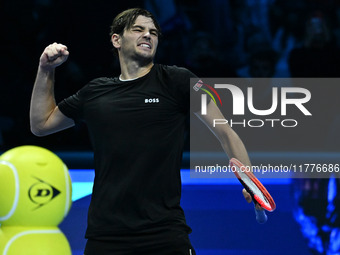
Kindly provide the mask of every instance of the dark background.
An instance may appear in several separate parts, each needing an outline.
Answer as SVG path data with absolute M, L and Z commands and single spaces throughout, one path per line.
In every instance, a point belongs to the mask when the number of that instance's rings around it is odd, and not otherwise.
M 111 51 L 109 28 L 114 16 L 126 8 L 135 7 L 147 8 L 154 13 L 160 22 L 164 35 L 159 46 L 156 62 L 187 67 L 197 75 L 203 77 L 338 77 L 340 73 L 338 51 L 340 43 L 340 11 L 338 1 L 324 0 L 273 0 L 253 1 L 249 0 L 209 1 L 153 1 L 147 0 L 143 1 L 35 0 L 9 0 L 0 2 L 1 55 L 0 68 L 0 150 L 4 151 L 17 146 L 29 144 L 42 146 L 54 150 L 91 151 L 86 127 L 81 124 L 60 133 L 41 138 L 33 136 L 29 129 L 29 102 L 40 55 L 47 45 L 54 42 L 62 43 L 68 46 L 70 57 L 56 72 L 56 97 L 58 101 L 74 93 L 92 79 L 101 76 L 119 76 L 119 66 Z M 313 147 L 328 151 L 339 151 L 336 141 L 340 139 L 337 131 L 340 123 L 339 108 L 330 108 L 324 107 L 329 127 L 323 134 L 315 133 L 323 141 L 332 141 L 327 146 Z M 272 150 L 267 146 L 257 142 L 252 144 L 250 137 L 249 142 L 245 141 L 249 150 Z M 323 94 L 313 101 L 322 104 Z M 310 150 L 309 146 L 298 146 L 298 150 Z M 336 87 L 334 95 L 336 100 L 340 90 Z M 312 18 L 316 21 L 313 24 L 306 22 Z M 277 146 L 276 150 L 288 149 Z M 317 125 L 323 122 L 318 120 Z

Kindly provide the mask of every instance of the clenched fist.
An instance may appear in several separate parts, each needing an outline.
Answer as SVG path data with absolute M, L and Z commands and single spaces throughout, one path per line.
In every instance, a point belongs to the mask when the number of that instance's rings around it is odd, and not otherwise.
M 67 60 L 69 53 L 66 46 L 62 44 L 54 43 L 46 47 L 40 58 L 40 64 L 39 62 L 40 68 L 41 68 L 45 70 L 51 70 L 55 68 L 63 63 Z

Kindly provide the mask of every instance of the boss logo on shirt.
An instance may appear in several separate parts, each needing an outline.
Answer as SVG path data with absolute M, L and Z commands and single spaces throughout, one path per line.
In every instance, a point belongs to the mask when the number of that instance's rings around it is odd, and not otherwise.
M 145 103 L 159 103 L 159 98 L 151 98 L 149 99 L 145 99 Z

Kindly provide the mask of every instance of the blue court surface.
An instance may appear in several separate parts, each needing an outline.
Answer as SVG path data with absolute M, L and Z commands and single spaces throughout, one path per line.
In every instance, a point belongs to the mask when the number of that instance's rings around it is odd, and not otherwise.
M 191 241 L 199 255 L 312 255 L 308 248 L 307 240 L 303 237 L 301 226 L 295 221 L 293 213 L 294 199 L 293 178 L 263 178 L 257 176 L 267 189 L 275 200 L 277 207 L 274 212 L 267 213 L 268 221 L 264 224 L 258 224 L 256 220 L 253 205 L 246 202 L 241 192 L 242 187 L 236 178 L 193 178 L 188 167 L 189 154 L 184 154 L 183 161 L 183 167 L 181 171 L 182 183 L 182 197 L 181 204 L 185 212 L 188 225 L 192 228 Z M 84 234 L 86 229 L 87 212 L 90 201 L 94 175 L 92 154 L 84 154 L 78 155 L 70 153 L 60 155 L 69 167 L 73 188 L 73 204 L 69 214 L 60 225 L 61 230 L 65 233 L 70 243 L 74 255 L 82 255 L 85 244 Z M 313 153 L 298 152 L 277 153 L 260 152 L 249 154 L 254 166 L 264 161 L 273 165 L 288 164 L 296 164 L 300 162 L 339 163 L 340 153 Z M 333 195 L 325 198 L 326 204 L 330 197 L 336 198 L 337 194 L 335 187 L 332 192 L 329 185 L 327 193 Z M 315 233 L 316 229 L 312 229 L 307 226 L 303 230 Z M 308 205 L 315 209 L 319 208 L 317 203 Z M 76 169 L 77 165 L 84 169 Z M 88 170 L 85 166 L 90 166 Z
M 276 201 L 277 209 L 273 212 L 268 214 L 268 222 L 262 225 L 256 222 L 252 204 L 246 204 L 241 192 L 242 187 L 236 179 L 196 179 L 190 178 L 189 170 L 182 169 L 182 206 L 186 214 L 188 224 L 192 227 L 193 231 L 190 237 L 198 255 L 279 255 L 283 254 L 300 255 L 309 255 L 306 242 L 303 238 L 298 224 L 294 221 L 292 211 L 292 199 L 290 179 L 265 179 L 261 180 Z M 84 235 L 86 227 L 87 210 L 89 205 L 94 171 L 90 169 L 71 169 L 70 172 L 73 183 L 73 203 L 70 213 L 62 223 L 60 227 L 67 237 L 69 241 L 74 255 L 82 255 L 85 242 Z

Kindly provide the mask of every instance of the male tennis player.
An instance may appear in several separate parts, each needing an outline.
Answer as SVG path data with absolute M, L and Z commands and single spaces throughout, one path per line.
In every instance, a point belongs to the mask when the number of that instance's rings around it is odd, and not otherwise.
M 111 28 L 111 38 L 112 44 L 118 55 L 122 74 L 115 78 L 99 78 L 91 81 L 75 94 L 56 105 L 54 97 L 54 69 L 67 60 L 69 53 L 65 45 L 54 43 L 48 46 L 41 55 L 36 79 L 32 95 L 30 112 L 31 130 L 36 136 L 44 136 L 74 126 L 77 121 L 82 121 L 87 124 L 94 150 L 95 160 L 95 177 L 91 203 L 88 214 L 88 224 L 86 234 L 87 241 L 85 255 L 128 254 L 168 255 L 195 254 L 188 237 L 191 230 L 186 223 L 184 213 L 180 205 L 181 190 L 180 167 L 182 156 L 185 120 L 189 110 L 189 79 L 196 76 L 184 68 L 154 64 L 153 60 L 156 52 L 161 29 L 152 14 L 142 9 L 129 9 L 119 14 L 113 21 Z M 228 156 L 237 158 L 246 164 L 250 164 L 246 150 L 241 140 L 229 126 L 221 125 L 215 132 Z M 212 126 L 212 118 L 224 118 L 214 103 L 209 103 L 207 109 L 208 114 L 200 117 L 208 126 Z M 251 200 L 250 195 L 244 192 L 246 199 Z

